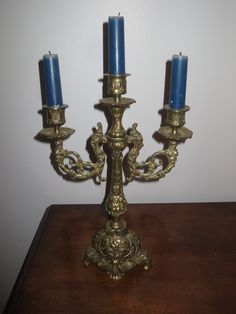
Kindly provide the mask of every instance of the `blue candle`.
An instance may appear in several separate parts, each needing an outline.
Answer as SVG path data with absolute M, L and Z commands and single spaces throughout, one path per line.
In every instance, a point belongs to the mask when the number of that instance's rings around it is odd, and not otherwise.
M 55 54 L 48 54 L 43 56 L 44 75 L 46 92 L 47 100 L 47 104 L 49 107 L 58 106 L 62 106 L 63 104 L 62 93 L 61 89 L 60 74 L 58 56 Z
M 170 107 L 173 109 L 181 109 L 185 107 L 186 84 L 187 80 L 187 71 L 188 57 L 186 56 L 182 56 L 181 53 L 178 55 L 174 55 L 172 59 L 171 83 L 170 88 Z
M 108 66 L 108 70 L 109 74 L 114 75 L 121 75 L 125 74 L 125 53 L 124 32 L 124 18 L 120 16 L 111 16 L 113 17 L 109 17 L 108 24 L 108 59 L 109 61 Z

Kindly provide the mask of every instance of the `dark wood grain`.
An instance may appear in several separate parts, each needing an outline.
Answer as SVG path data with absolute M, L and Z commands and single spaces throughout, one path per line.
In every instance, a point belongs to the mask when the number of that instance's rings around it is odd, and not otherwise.
M 35 314 L 39 313 L 50 314 L 70 313 L 77 314 L 113 314 L 124 313 L 139 314 L 143 313 L 158 314 L 232 314 L 236 314 L 236 203 L 200 203 L 196 204 L 154 204 L 130 205 L 126 217 L 129 228 L 139 235 L 143 248 L 147 249 L 154 263 L 153 268 L 146 272 L 139 266 L 119 281 L 115 282 L 110 280 L 107 275 L 91 264 L 86 269 L 81 262 L 81 258 L 93 235 L 103 225 L 106 220 L 102 207 L 97 205 L 52 205 L 46 212 L 9 302 L 5 313 Z

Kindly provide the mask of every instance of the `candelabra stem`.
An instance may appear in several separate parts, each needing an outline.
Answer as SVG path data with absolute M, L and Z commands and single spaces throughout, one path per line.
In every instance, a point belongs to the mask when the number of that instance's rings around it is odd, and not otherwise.
M 122 124 L 122 117 L 124 112 L 124 108 L 115 105 L 110 107 L 110 111 L 113 119 L 111 128 L 108 132 L 107 136 L 108 140 L 108 146 L 111 153 L 111 160 L 110 187 L 109 194 L 106 200 L 106 209 L 113 219 L 118 225 L 119 217 L 125 213 L 127 209 L 127 202 L 125 198 L 123 190 L 122 169 L 123 155 L 122 153 L 127 145 L 127 136 Z
M 105 203 L 106 210 L 111 217 L 103 229 L 96 233 L 92 241 L 92 245 L 87 250 L 84 259 L 84 264 L 87 265 L 92 262 L 107 273 L 112 279 L 119 280 L 125 273 L 139 264 L 143 264 L 145 270 L 150 269 L 151 261 L 147 255 L 147 252 L 140 249 L 140 242 L 138 238 L 134 233 L 127 229 L 127 225 L 122 216 L 127 210 L 127 202 L 123 190 L 122 168 L 123 158 L 123 150 L 128 146 L 128 136 L 122 124 L 122 119 L 124 110 L 135 101 L 133 99 L 112 97 L 101 100 L 101 104 L 108 106 L 112 117 L 112 124 L 107 133 L 107 142 L 111 155 L 111 163 L 110 182 L 109 193 Z

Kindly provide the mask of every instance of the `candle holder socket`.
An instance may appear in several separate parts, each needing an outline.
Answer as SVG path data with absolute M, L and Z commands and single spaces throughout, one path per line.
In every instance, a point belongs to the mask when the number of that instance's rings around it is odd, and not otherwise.
M 192 131 L 188 130 L 187 128 L 183 127 L 185 124 L 185 113 L 190 110 L 190 107 L 186 105 L 184 108 L 178 109 L 174 109 L 169 106 L 170 105 L 166 105 L 165 104 L 164 109 L 166 112 L 166 126 L 161 127 L 158 131 L 159 134 L 168 139 L 174 139 L 172 140 L 182 141 L 192 137 Z
M 49 141 L 57 139 L 63 139 L 63 140 L 67 138 L 75 132 L 75 130 L 68 128 L 60 127 L 66 122 L 65 115 L 65 109 L 68 108 L 68 105 L 56 106 L 52 107 L 48 106 L 44 105 L 46 106 L 43 106 L 43 111 L 45 114 L 45 122 L 48 127 L 43 129 L 39 132 L 39 135 Z
M 178 128 L 183 126 L 185 123 L 185 113 L 190 110 L 190 107 L 188 106 L 183 107 L 185 108 L 179 109 L 172 109 L 169 105 L 165 105 L 164 108 L 166 111 L 166 123 L 171 126 L 174 127 Z
M 107 77 L 107 91 L 108 95 L 114 97 L 115 101 L 118 102 L 120 101 L 121 95 L 126 94 L 126 77 L 130 74 L 118 75 L 114 75 L 106 74 L 105 77 Z
M 45 111 L 46 121 L 47 126 L 51 127 L 60 126 L 66 123 L 65 114 L 65 109 L 68 108 L 68 105 L 63 105 L 61 106 L 52 106 L 54 107 L 47 106 L 43 106 L 43 110 Z

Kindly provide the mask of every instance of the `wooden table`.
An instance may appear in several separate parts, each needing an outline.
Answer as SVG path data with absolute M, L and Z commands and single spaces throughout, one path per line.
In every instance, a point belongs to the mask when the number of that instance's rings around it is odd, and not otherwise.
M 139 267 L 132 271 L 119 281 L 113 281 L 104 273 L 91 264 L 86 269 L 81 262 L 81 258 L 94 233 L 103 226 L 106 219 L 103 209 L 98 205 L 52 205 L 46 211 L 10 299 L 5 313 L 35 314 L 39 313 L 50 314 L 72 313 L 81 314 L 116 314 L 120 313 L 139 314 L 196 314 L 218 314 L 236 314 L 236 203 L 198 203 L 196 204 L 154 204 L 130 205 L 126 216 L 129 228 L 137 233 L 141 240 L 142 247 L 148 251 L 154 263 L 153 268 L 147 272 Z

